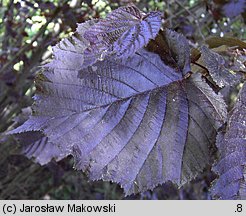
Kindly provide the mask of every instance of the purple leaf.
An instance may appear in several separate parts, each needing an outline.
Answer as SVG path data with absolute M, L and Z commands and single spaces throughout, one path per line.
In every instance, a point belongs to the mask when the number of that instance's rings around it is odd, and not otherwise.
M 116 52 L 116 56 L 119 58 L 126 58 L 130 56 L 148 43 L 150 39 L 154 39 L 160 29 L 161 25 L 161 14 L 158 12 L 150 12 L 150 13 L 142 17 L 140 22 L 136 25 L 131 28 L 123 34 L 122 35 L 114 44 L 113 47 L 114 52 Z
M 217 53 L 214 52 L 204 45 L 204 46 L 201 47 L 201 56 L 205 64 L 205 65 L 209 72 L 212 78 L 219 87 L 227 86 L 232 85 L 240 79 L 240 76 L 236 74 L 233 74 L 230 70 L 225 67 L 225 61 L 223 57 Z
M 200 75 L 194 73 L 191 80 L 186 85 L 187 99 L 189 103 L 189 125 L 187 133 L 187 138 L 184 153 L 183 159 L 182 174 L 182 180 L 184 183 L 190 180 L 195 177 L 200 171 L 204 169 L 206 165 L 212 162 L 210 156 L 209 149 L 214 145 L 216 133 L 221 126 L 225 120 L 227 115 L 226 106 L 220 94 L 215 94 L 211 88 L 202 80 Z
M 53 48 L 55 60 L 48 66 L 59 64 L 61 68 L 64 67 L 71 69 L 75 69 L 84 68 L 93 64 L 98 60 L 102 61 L 107 56 L 114 55 L 114 58 L 127 58 L 146 45 L 150 40 L 155 38 L 161 26 L 161 16 L 160 12 L 152 12 L 145 14 L 133 5 L 129 6 L 121 7 L 113 11 L 104 19 L 94 19 L 78 25 L 77 29 L 74 35 L 69 38 L 64 39 L 57 45 Z
M 16 134 L 16 137 L 22 145 L 22 153 L 26 155 L 29 159 L 34 159 L 34 160 L 42 165 L 46 164 L 50 162 L 52 158 L 58 161 L 62 159 L 67 156 L 63 154 L 62 148 L 61 148 L 57 145 L 48 141 L 48 139 L 44 134 L 39 131 L 26 131 L 28 132 Z
M 230 114 L 227 127 L 225 132 L 220 132 L 217 137 L 217 145 L 219 152 L 220 156 L 218 162 L 214 165 L 213 170 L 220 176 L 215 182 L 211 189 L 211 192 L 214 198 L 221 199 L 246 199 L 245 182 L 245 175 L 246 153 L 246 88 L 245 83 L 239 94 L 239 97 L 237 102 Z
M 37 162 L 44 164 L 53 159 L 59 160 L 70 154 L 74 156 L 76 168 L 85 171 L 92 180 L 102 179 L 119 183 L 124 189 L 126 194 L 142 192 L 168 181 L 181 185 L 192 179 L 210 162 L 209 149 L 214 142 L 216 131 L 224 122 L 226 118 L 226 106 L 221 96 L 216 94 L 202 79 L 200 75 L 194 74 L 188 79 L 184 78 L 190 70 L 190 55 L 188 42 L 183 36 L 170 30 L 163 31 L 158 36 L 148 47 L 152 52 L 139 48 L 145 45 L 151 37 L 159 31 L 156 12 L 145 15 L 133 6 L 120 8 L 108 15 L 106 21 L 98 20 L 90 21 L 78 26 L 77 33 L 71 38 L 63 40 L 54 51 L 55 59 L 49 64 L 44 67 L 45 71 L 37 77 L 36 82 L 37 92 L 34 99 L 33 114 L 23 125 L 9 133 L 22 135 L 25 153 L 29 158 L 34 157 Z M 139 37 L 128 40 L 129 33 L 136 33 Z M 99 62 L 97 55 L 105 55 Z M 141 37 L 143 29 L 146 36 Z M 129 48 L 129 52 L 122 51 Z M 31 135 L 33 140 L 29 141 Z
M 240 0 L 234 1 L 236 0 L 232 0 L 230 1 L 224 5 L 223 4 L 222 10 L 225 16 L 230 17 L 228 18 L 232 18 L 239 15 L 244 12 L 245 12 L 246 8 L 246 1 L 244 0 Z
M 114 56 L 114 58 L 126 58 L 132 55 L 141 48 L 145 46 L 150 40 L 155 38 L 161 26 L 161 14 L 158 12 L 152 12 L 145 14 L 139 10 L 139 9 L 132 5 L 132 6 L 121 7 L 113 11 L 104 19 L 94 19 L 78 25 L 77 29 L 74 35 L 69 38 L 64 39 L 57 45 L 53 48 L 55 60 L 48 65 L 51 66 L 59 64 L 61 68 L 65 67 L 72 70 L 77 69 L 81 69 L 94 64 L 97 60 L 102 61 L 107 56 Z
M 88 50 L 93 54 L 97 53 L 101 54 L 101 58 L 103 59 L 104 55 L 115 54 L 119 58 L 126 58 L 130 56 L 147 44 L 150 39 L 154 39 L 159 31 L 161 26 L 161 12 L 151 12 L 147 14 L 143 13 L 137 8 L 133 5 L 121 7 L 113 11 L 104 19 L 99 20 L 98 22 L 87 31 L 85 33 L 85 38 L 93 45 L 93 49 Z
M 169 29 L 164 29 L 163 31 L 161 30 L 159 34 L 157 36 L 155 40 L 150 41 L 147 47 L 147 49 L 153 52 L 158 54 L 165 63 L 171 67 L 176 71 L 183 74 L 184 75 L 190 72 L 190 51 L 189 44 L 186 38 L 182 35 L 176 32 Z
M 49 69 L 43 74 L 47 77 L 37 81 L 38 87 L 41 91 L 36 94 L 34 109 L 35 114 L 22 126 L 14 130 L 13 133 L 19 133 L 27 131 L 40 129 L 48 139 L 44 142 L 39 140 L 28 147 L 32 150 L 27 150 L 28 157 L 34 157 L 42 164 L 48 161 L 47 156 L 58 160 L 70 154 L 74 155 L 77 169 L 81 169 L 86 172 L 92 180 L 100 179 L 118 182 L 124 189 L 127 194 L 141 192 L 153 188 L 157 185 L 170 180 L 176 184 L 180 185 L 193 178 L 201 171 L 209 161 L 209 147 L 213 142 L 216 129 L 222 124 L 226 114 L 225 106 L 221 97 L 215 94 L 209 86 L 196 74 L 191 80 L 183 80 L 182 75 L 163 63 L 158 55 L 143 50 L 131 57 L 125 65 L 124 60 L 119 61 L 105 60 L 83 70 L 79 70 L 77 75 L 69 70 Z M 49 154 L 44 155 L 40 145 L 50 150 Z
M 177 66 L 179 67 L 179 69 L 183 74 L 184 75 L 190 71 L 191 70 L 190 65 L 190 50 L 188 42 L 184 36 L 174 31 L 172 31 L 168 29 L 167 29 L 164 31 L 164 35 L 168 45 L 171 53 L 170 54 L 175 61 Z
M 53 47 L 54 60 L 48 64 L 47 65 L 47 66 L 52 67 L 57 67 L 58 64 L 60 68 L 64 68 L 68 70 L 74 70 L 81 69 L 88 66 L 89 65 L 93 64 L 99 56 L 95 56 L 95 54 L 92 55 L 94 56 L 86 55 L 85 54 L 86 51 L 90 45 L 90 42 L 84 38 L 84 35 L 87 30 L 97 22 L 97 20 L 90 20 L 82 24 L 79 24 L 75 33 L 75 34 L 68 38 L 63 39 L 60 43 Z

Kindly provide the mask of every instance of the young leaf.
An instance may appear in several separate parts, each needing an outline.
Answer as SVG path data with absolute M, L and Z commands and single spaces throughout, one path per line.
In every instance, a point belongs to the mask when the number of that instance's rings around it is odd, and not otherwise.
M 201 47 L 201 56 L 211 76 L 215 82 L 219 87 L 222 87 L 226 85 L 231 85 L 240 79 L 240 77 L 236 74 L 231 73 L 230 70 L 225 67 L 225 61 L 223 57 L 216 53 L 212 51 L 204 45 L 204 46 Z
M 60 43 L 53 48 L 55 60 L 48 65 L 51 67 L 57 64 L 60 64 L 60 68 L 65 68 L 73 70 L 77 69 L 81 69 L 94 64 L 97 60 L 102 60 L 107 56 L 114 55 L 115 58 L 126 58 L 130 56 L 147 44 L 150 39 L 154 39 L 161 27 L 161 16 L 160 12 L 152 12 L 145 14 L 133 5 L 129 6 L 121 7 L 109 13 L 105 19 L 94 19 L 78 25 L 75 34 L 68 38 L 63 39 Z
M 164 32 L 164 36 L 166 40 L 169 47 L 170 53 L 171 51 L 170 56 L 172 56 L 180 70 L 181 72 L 182 70 L 183 75 L 190 71 L 190 51 L 188 42 L 184 36 L 174 31 L 172 31 L 168 29 L 167 28 Z
M 214 165 L 213 169 L 219 176 L 218 180 L 214 184 L 211 189 L 211 192 L 214 198 L 225 199 L 245 199 L 245 179 L 244 172 L 246 161 L 246 97 L 246 86 L 245 83 L 239 94 L 239 97 L 237 102 L 230 114 L 227 127 L 225 132 L 220 132 L 217 137 L 217 145 L 220 155 L 219 161 Z
M 97 60 L 102 60 L 107 56 L 114 55 L 115 58 L 127 58 L 146 45 L 150 39 L 154 39 L 161 27 L 161 16 L 160 12 L 152 12 L 145 14 L 133 5 L 129 6 L 121 7 L 109 13 L 105 19 L 94 19 L 78 25 L 77 29 L 74 35 L 69 38 L 64 39 L 57 45 L 53 48 L 55 60 L 49 64 L 49 67 L 59 64 L 61 68 L 72 69 L 70 70 L 81 69 L 94 64 Z
M 150 39 L 154 39 L 159 31 L 161 26 L 161 12 L 151 12 L 147 14 L 141 12 L 138 8 L 133 5 L 129 6 L 121 7 L 113 11 L 104 19 L 99 20 L 98 22 L 87 31 L 85 33 L 85 38 L 90 41 L 91 44 L 93 44 L 93 53 L 98 52 L 102 54 L 102 55 L 115 54 L 117 58 L 126 58 L 134 53 L 141 48 L 146 45 Z
M 186 38 L 182 35 L 176 32 L 169 29 L 165 29 L 160 31 L 155 40 L 150 41 L 150 43 L 146 46 L 149 51 L 157 53 L 165 63 L 166 64 L 173 68 L 184 75 L 190 71 L 190 51 L 189 44 Z

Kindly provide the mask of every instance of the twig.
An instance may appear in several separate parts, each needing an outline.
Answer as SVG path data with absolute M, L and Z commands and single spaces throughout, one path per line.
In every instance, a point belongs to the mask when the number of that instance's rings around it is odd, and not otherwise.
M 173 26 L 172 22 L 173 14 L 170 8 L 170 4 L 167 0 L 167 4 L 168 12 L 172 15 L 169 17 L 170 25 L 172 28 Z
M 172 11 L 172 15 L 167 18 L 166 21 L 169 21 L 173 19 L 174 18 L 175 18 L 184 13 L 188 11 L 186 11 L 187 9 L 184 9 L 184 8 L 180 10 L 179 11 L 174 13 Z M 201 2 L 199 2 L 188 9 L 191 10 L 189 11 L 197 10 L 197 8 L 199 8 L 201 4 Z

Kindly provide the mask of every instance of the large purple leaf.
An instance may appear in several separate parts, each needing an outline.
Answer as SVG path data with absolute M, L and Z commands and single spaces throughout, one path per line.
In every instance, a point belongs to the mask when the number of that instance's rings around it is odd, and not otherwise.
M 190 52 L 187 40 L 181 35 L 169 30 L 161 31 L 157 38 L 148 44 L 148 51 L 143 48 L 151 38 L 155 37 L 160 27 L 160 13 L 154 12 L 145 15 L 134 6 L 128 6 L 117 9 L 107 16 L 105 20 L 92 20 L 78 26 L 77 31 L 71 38 L 65 39 L 54 48 L 54 60 L 44 67 L 44 72 L 38 75 L 36 81 L 37 92 L 34 98 L 33 115 L 21 126 L 9 133 L 18 134 L 23 143 L 25 153 L 29 158 L 33 158 L 42 165 L 53 159 L 59 160 L 69 155 L 74 155 L 76 168 L 85 171 L 92 180 L 102 179 L 119 183 L 124 189 L 126 194 L 142 192 L 168 181 L 181 185 L 193 178 L 210 162 L 209 149 L 214 142 L 216 131 L 224 122 L 226 118 L 226 107 L 221 95 L 217 95 L 202 79 L 200 75 L 194 74 L 187 79 L 187 74 L 190 70 Z
M 237 102 L 230 114 L 227 127 L 225 132 L 220 132 L 217 137 L 217 146 L 220 154 L 220 158 L 213 168 L 213 170 L 220 176 L 211 189 L 211 192 L 214 197 L 218 199 L 246 199 L 245 175 L 246 155 L 246 85 L 244 84 L 243 88 L 242 88 Z
M 26 131 L 42 131 L 48 139 L 38 140 L 33 144 L 29 144 L 25 149 L 29 157 L 35 157 L 36 161 L 43 164 L 54 158 L 58 160 L 70 154 L 74 155 L 77 168 L 87 172 L 91 180 L 102 179 L 117 182 L 124 188 L 126 194 L 141 192 L 153 188 L 157 185 L 170 180 L 176 184 L 180 185 L 193 178 L 203 169 L 209 161 L 209 147 L 213 143 L 216 130 L 223 122 L 226 114 L 225 105 L 221 97 L 215 94 L 209 86 L 203 81 L 199 75 L 195 75 L 189 80 L 182 79 L 183 75 L 164 63 L 157 54 L 141 50 L 126 62 L 107 59 L 83 70 L 73 71 L 57 68 L 48 68 L 44 75 L 39 77 L 37 84 L 38 91 L 35 97 L 34 115 L 20 127 L 16 129 L 11 133 L 22 133 Z M 42 148 L 51 150 L 48 154 L 43 154 Z

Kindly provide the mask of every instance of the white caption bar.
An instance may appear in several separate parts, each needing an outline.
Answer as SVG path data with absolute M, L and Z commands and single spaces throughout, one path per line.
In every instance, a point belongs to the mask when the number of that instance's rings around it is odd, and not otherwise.
M 197 216 L 219 215 L 228 216 L 235 216 L 246 215 L 246 201 L 139 201 L 135 200 L 119 201 L 101 201 L 77 200 L 73 201 L 43 200 L 30 201 L 26 200 L 15 200 L 17 201 L 6 200 L 8 201 L 0 200 L 0 215 L 32 216 L 57 215 L 61 216 L 80 215 L 105 215 L 120 216 L 135 215 L 148 216 L 157 215 L 178 216 L 182 215 Z

